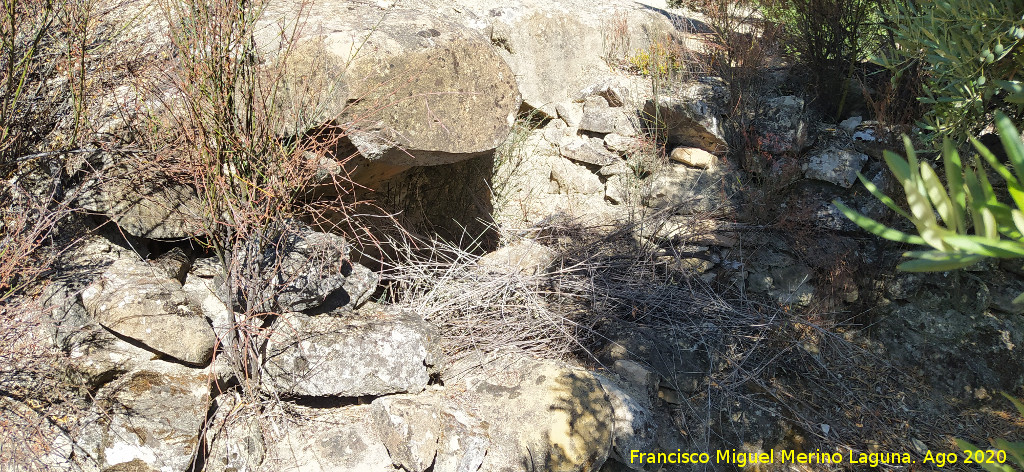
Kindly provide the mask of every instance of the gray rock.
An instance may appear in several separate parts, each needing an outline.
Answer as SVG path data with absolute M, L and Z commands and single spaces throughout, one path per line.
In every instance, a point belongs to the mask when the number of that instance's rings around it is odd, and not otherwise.
M 277 320 L 267 343 L 265 373 L 266 386 L 280 393 L 314 396 L 350 396 L 379 395 L 422 391 L 428 383 L 428 366 L 435 364 L 433 354 L 434 330 L 429 324 L 417 316 L 407 313 L 340 313 L 312 317 L 298 313 L 286 313 Z
M 216 409 L 205 434 L 208 456 L 205 462 L 205 470 L 209 472 L 251 472 L 258 471 L 265 457 L 267 448 L 259 422 L 260 412 L 254 407 L 244 404 L 240 395 L 236 392 L 227 392 L 218 396 L 214 401 Z
M 387 448 L 393 462 L 408 472 L 423 472 L 434 464 L 441 435 L 441 400 L 439 396 L 425 393 L 417 395 L 394 395 L 376 399 L 373 403 L 377 429 L 383 442 Z
M 191 263 L 190 259 L 181 248 L 175 247 L 150 262 L 151 265 L 160 269 L 163 274 L 180 282 L 184 281 L 186 273 L 189 271 Z
M 573 193 L 577 193 L 587 195 L 594 194 L 603 191 L 604 187 L 598 176 L 590 172 L 584 167 L 568 160 L 560 158 L 554 161 L 551 170 L 551 179 L 558 184 L 560 192 L 568 194 Z
M 555 257 L 555 251 L 541 244 L 528 240 L 522 240 L 494 251 L 480 258 L 477 263 L 479 266 L 503 272 L 528 276 L 536 275 L 544 272 L 552 263 Z
M 635 134 L 634 128 L 623 108 L 619 107 L 610 107 L 606 99 L 600 96 L 591 96 L 585 102 L 583 115 L 579 125 L 580 130 L 603 134 L 612 133 L 628 136 Z
M 662 130 L 667 134 L 668 142 L 672 144 L 698 148 L 714 153 L 724 153 L 727 147 L 722 126 L 725 107 L 729 99 L 729 92 L 718 78 L 705 78 L 700 81 L 689 84 L 676 96 L 660 96 L 655 99 L 648 100 L 644 106 L 644 118 L 653 129 Z
M 797 154 L 808 145 L 808 125 L 804 117 L 804 100 L 795 96 L 783 96 L 767 100 L 760 112 L 755 124 L 757 131 L 757 140 L 760 151 L 777 155 L 784 154 Z
M 643 146 L 641 141 L 635 137 L 624 136 L 616 133 L 609 133 L 604 138 L 604 144 L 610 150 L 622 153 L 631 153 L 640 151 Z
M 279 418 L 295 418 L 267 429 L 267 456 L 263 463 L 263 470 L 287 472 L 327 471 L 332 472 L 398 472 L 374 428 L 373 417 L 373 408 L 370 404 L 340 408 L 314 408 L 291 406 L 288 412 L 275 412 Z
M 624 389 L 606 377 L 598 376 L 610 402 L 613 413 L 612 447 L 613 457 L 634 470 L 643 470 L 643 464 L 633 463 L 629 460 L 631 450 L 648 451 L 655 450 L 657 442 L 657 425 L 655 421 L 651 400 L 644 387 L 637 389 Z
M 79 207 L 87 211 L 105 214 L 121 228 L 128 233 L 135 236 L 156 239 L 177 239 L 193 237 L 205 233 L 209 218 L 205 218 L 207 208 L 193 188 L 159 170 L 143 165 L 143 156 L 127 156 L 104 154 L 99 172 L 84 183 L 76 202 Z
M 569 127 L 565 122 L 559 119 L 552 119 L 549 123 L 543 130 L 544 139 L 550 143 L 557 146 L 564 142 L 570 141 L 570 138 L 574 136 L 574 129 Z
M 550 116 L 556 116 L 555 104 L 577 100 L 581 91 L 602 80 L 594 78 L 609 76 L 608 59 L 616 61 L 629 56 L 676 31 L 670 21 L 656 10 L 646 8 L 634 2 L 616 0 L 599 8 L 593 8 L 593 4 L 579 0 L 528 0 L 512 3 L 495 0 L 458 0 L 459 8 L 475 12 L 474 23 L 482 23 L 481 28 L 490 31 L 492 41 L 513 71 L 526 104 Z M 608 25 L 620 20 L 627 27 L 615 45 L 608 42 Z
M 118 470 L 112 467 L 137 467 L 130 470 L 186 470 L 198 448 L 200 432 L 210 404 L 210 391 L 208 374 L 205 370 L 193 369 L 181 365 L 157 361 L 151 361 L 102 388 L 97 394 L 97 407 L 86 417 L 84 430 L 77 439 L 79 448 L 97 461 L 102 470 Z
M 631 177 L 627 174 L 617 174 L 609 177 L 605 184 L 605 198 L 613 204 L 621 204 L 627 202 L 629 193 L 628 184 Z
M 47 316 L 46 328 L 53 346 L 68 353 L 71 368 L 76 379 L 87 385 L 97 387 L 159 355 L 129 343 L 111 333 L 93 320 L 81 302 L 80 296 L 82 289 L 100 278 L 104 270 L 120 258 L 136 258 L 139 257 L 99 236 L 87 237 L 81 244 L 70 247 L 57 266 L 57 275 L 41 294 L 40 303 L 47 308 L 44 312 Z
M 711 169 L 705 170 L 693 169 L 681 164 L 671 164 L 653 177 L 650 187 L 645 189 L 648 206 L 659 209 L 667 209 L 672 208 L 676 214 L 691 214 L 701 212 L 711 212 L 724 210 L 730 204 L 725 197 L 721 171 Z
M 599 139 L 597 144 L 590 140 L 573 140 L 559 147 L 559 154 L 569 159 L 582 163 L 600 166 L 605 166 L 621 160 L 617 155 L 605 149 Z
M 208 322 L 192 307 L 179 281 L 160 274 L 159 270 L 142 261 L 122 259 L 115 262 L 104 270 L 103 274 L 82 291 L 81 298 L 84 306 L 92 318 L 111 331 L 140 342 L 149 348 L 190 364 L 204 365 L 210 361 L 217 338 Z
M 566 123 L 569 128 L 578 128 L 583 116 L 583 105 L 575 102 L 564 102 L 556 104 L 555 108 L 558 117 Z
M 309 40 L 324 41 L 334 70 L 343 70 L 349 97 L 358 97 L 358 101 L 347 103 L 335 119 L 347 127 L 346 133 L 364 159 L 359 165 L 374 163 L 391 166 L 422 166 L 454 163 L 493 151 L 503 142 L 510 132 L 521 103 L 514 73 L 499 55 L 483 32 L 441 14 L 434 8 L 417 4 L 397 3 L 384 14 L 372 6 L 329 0 L 316 6 L 323 14 L 310 14 L 308 31 L 328 31 L 326 37 L 311 36 Z M 332 14 L 336 10 L 347 11 L 344 15 Z
M 480 470 L 507 470 L 510 465 L 530 464 L 535 470 L 580 472 L 597 469 L 606 459 L 611 446 L 614 412 L 599 380 L 591 373 L 548 362 L 507 358 L 503 361 L 469 372 L 460 380 L 445 383 L 466 391 L 459 395 L 464 404 L 473 405 L 479 420 L 489 425 L 489 445 Z
M 354 308 L 359 308 L 369 300 L 375 292 L 380 281 L 380 276 L 368 268 L 356 262 L 350 262 L 350 271 L 346 276 L 343 288 L 350 297 L 350 306 Z
M 442 434 L 438 442 L 438 451 L 434 466 L 434 472 L 475 472 L 480 470 L 490 445 L 489 424 L 466 412 L 447 408 L 441 412 Z
M 812 154 L 804 166 L 804 174 L 806 178 L 830 182 L 844 188 L 850 188 L 857 179 L 857 174 L 868 160 L 868 156 L 859 152 L 843 149 L 829 148 L 821 152 Z
M 256 310 L 266 312 L 306 311 L 321 308 L 328 310 L 351 304 L 359 304 L 366 301 L 376 288 L 378 279 L 372 272 L 347 260 L 348 247 L 344 238 L 333 234 L 315 231 L 298 222 L 286 223 L 280 235 L 274 235 L 275 231 L 268 230 L 266 235 L 254 236 L 247 241 L 247 245 L 237 258 L 243 261 L 245 269 L 254 282 L 263 286 L 252 288 L 261 294 L 258 298 L 264 301 Z M 243 296 L 247 287 L 239 287 L 239 298 Z
M 217 337 L 221 343 L 231 342 L 231 330 L 235 323 L 234 314 L 226 306 L 218 295 L 218 291 L 223 290 L 223 286 L 219 288 L 215 278 L 206 278 L 189 274 L 182 288 L 189 300 L 192 306 L 199 310 L 210 323 Z
M 839 129 L 840 128 L 848 133 L 853 133 L 859 125 L 863 122 L 863 118 L 860 116 L 854 116 L 842 121 L 839 125 Z
M 627 175 L 633 173 L 626 161 L 618 160 L 599 169 L 598 174 L 604 176 Z
M 628 103 L 631 96 L 628 83 L 621 80 L 609 79 L 593 85 L 581 91 L 580 95 L 582 99 L 592 96 L 599 96 L 604 98 L 611 107 L 622 107 Z

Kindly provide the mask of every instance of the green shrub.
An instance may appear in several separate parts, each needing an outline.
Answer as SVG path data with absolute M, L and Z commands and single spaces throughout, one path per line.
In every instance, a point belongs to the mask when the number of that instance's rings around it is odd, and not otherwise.
M 823 92 L 824 103 L 831 113 L 840 116 L 853 98 L 848 96 L 849 82 L 853 77 L 856 64 L 868 57 L 868 52 L 874 47 L 877 30 L 877 0 L 762 0 L 767 17 L 785 28 L 787 35 L 793 39 L 789 50 L 812 75 L 819 91 Z
M 861 174 L 859 179 L 875 197 L 915 225 L 918 235 L 911 235 L 886 226 L 839 203 L 833 202 L 847 217 L 866 230 L 884 238 L 900 242 L 930 246 L 931 249 L 906 252 L 904 256 L 911 259 L 900 264 L 899 269 L 909 271 L 946 271 L 964 267 L 988 257 L 1003 258 L 1024 258 L 1024 171 L 1024 145 L 1010 118 L 997 112 L 996 125 L 1006 153 L 1013 170 L 1007 169 L 992 152 L 975 139 L 970 139 L 983 160 L 1005 181 L 1013 205 L 1000 203 L 981 161 L 974 167 L 963 165 L 958 152 L 949 139 L 945 139 L 942 154 L 948 185 L 947 191 L 930 163 L 918 161 L 909 139 L 905 137 L 907 160 L 890 151 L 885 151 L 885 160 L 895 176 L 902 184 L 910 212 L 905 211 Z
M 1020 52 L 1024 34 L 1024 0 L 946 0 L 933 2 L 892 1 L 891 32 L 895 47 L 887 54 L 877 58 L 879 63 L 898 72 L 915 61 L 924 61 L 924 96 L 919 99 L 930 106 L 921 125 L 931 137 L 950 134 L 958 139 L 976 134 L 993 111 L 1000 110 L 1011 116 L 1021 117 L 1024 103 L 1024 85 L 1021 81 L 1020 71 L 1024 66 L 1024 55 Z

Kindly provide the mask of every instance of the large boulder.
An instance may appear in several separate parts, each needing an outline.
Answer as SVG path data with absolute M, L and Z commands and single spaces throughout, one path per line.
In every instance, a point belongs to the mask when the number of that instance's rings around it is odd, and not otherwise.
M 82 291 L 81 298 L 83 305 L 92 318 L 110 331 L 139 342 L 146 347 L 189 364 L 204 365 L 210 361 L 216 342 L 214 331 L 204 317 L 193 307 L 178 281 L 169 277 L 158 268 L 140 260 L 120 259 L 111 264 L 98 278 Z
M 581 92 L 591 86 L 602 77 L 611 75 L 609 66 L 650 47 L 654 41 L 664 41 L 676 31 L 669 18 L 657 9 L 647 7 L 641 2 L 619 0 L 605 1 L 599 5 L 583 0 L 524 0 L 511 3 L 499 0 L 457 0 L 448 6 L 473 13 L 460 15 L 464 22 L 488 32 L 491 41 L 512 70 L 525 104 L 552 117 L 557 116 L 556 105 L 577 100 Z
M 309 316 L 298 313 L 287 313 L 277 320 L 269 337 L 266 349 L 265 384 L 280 393 L 309 396 L 347 396 L 351 397 L 422 391 L 429 381 L 428 366 L 435 364 L 433 343 L 436 335 L 430 324 L 410 313 L 364 312 L 360 313 L 339 312 L 332 314 Z
M 80 460 L 96 462 L 102 470 L 186 470 L 199 448 L 199 435 L 206 417 L 210 401 L 210 381 L 208 372 L 162 361 L 152 361 L 102 388 L 98 393 L 95 410 L 84 421 L 86 426 L 77 439 L 78 445 L 87 456 Z
M 271 26 L 303 10 L 307 19 L 291 57 L 281 59 L 291 68 L 288 77 L 316 76 L 335 92 L 329 93 L 322 109 L 311 112 L 305 120 L 308 126 L 339 124 L 361 157 L 355 178 L 362 181 L 380 172 L 392 174 L 404 167 L 444 164 L 463 160 L 494 150 L 509 134 L 521 101 L 513 73 L 495 51 L 486 35 L 439 11 L 433 5 L 397 3 L 386 9 L 373 5 L 332 0 L 311 5 L 298 1 L 286 2 L 267 13 L 262 21 Z M 277 51 L 282 39 L 270 27 L 258 40 L 263 51 Z M 300 95 L 305 88 L 302 80 L 293 80 L 296 85 L 294 94 Z

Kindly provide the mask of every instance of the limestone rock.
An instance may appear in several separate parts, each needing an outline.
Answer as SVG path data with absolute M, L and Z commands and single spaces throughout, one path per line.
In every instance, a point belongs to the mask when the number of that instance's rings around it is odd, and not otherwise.
M 470 21 L 491 34 L 490 38 L 513 71 L 525 103 L 549 116 L 556 116 L 555 104 L 577 100 L 581 92 L 596 83 L 603 83 L 602 77 L 611 76 L 607 60 L 617 61 L 650 47 L 651 43 L 676 32 L 670 21 L 656 10 L 647 8 L 635 2 L 616 0 L 602 3 L 600 7 L 583 0 L 528 0 L 512 3 L 499 0 L 456 0 L 457 8 L 468 10 L 476 15 Z M 623 35 L 614 41 L 608 41 L 608 28 L 616 22 L 624 24 Z
M 676 214 L 691 214 L 701 212 L 711 212 L 723 210 L 729 203 L 725 196 L 721 172 L 717 170 L 706 170 L 692 169 L 680 164 L 672 164 L 654 176 L 649 189 L 646 189 L 647 205 L 653 208 L 661 209 L 674 208 Z
M 424 393 L 419 395 L 395 395 L 379 398 L 373 402 L 375 419 L 378 431 L 394 463 L 409 472 L 423 472 L 434 464 L 441 434 L 441 399 L 437 396 Z
M 434 466 L 434 472 L 473 472 L 480 470 L 491 442 L 489 435 L 489 424 L 466 412 L 455 409 L 445 408 L 441 413 L 442 432 L 438 442 L 438 451 Z
M 573 163 L 566 159 L 558 159 L 553 162 L 551 170 L 551 179 L 558 183 L 560 192 L 568 194 L 573 193 L 588 195 L 601 192 L 604 188 L 598 176 L 588 171 L 585 167 Z
M 349 97 L 359 98 L 349 102 L 333 121 L 345 127 L 349 139 L 366 161 L 402 166 L 437 165 L 461 161 L 495 149 L 509 134 L 521 102 L 514 75 L 481 31 L 471 28 L 427 5 L 397 3 L 385 11 L 372 6 L 334 0 L 318 3 L 310 8 L 308 31 L 328 31 L 324 37 L 311 36 L 307 41 L 322 44 L 321 53 L 330 58 L 332 70 L 343 71 Z M 269 15 L 267 21 L 276 21 L 277 17 Z
M 804 117 L 804 100 L 795 96 L 783 96 L 773 98 L 766 101 L 755 122 L 758 144 L 761 151 L 777 155 L 786 154 L 795 155 L 809 145 L 808 124 Z
M 227 342 L 231 339 L 231 331 L 236 322 L 232 311 L 228 309 L 218 295 L 218 291 L 222 289 L 217 283 L 216 279 L 200 277 L 193 274 L 189 274 L 182 288 L 191 303 L 210 323 L 217 337 L 222 343 Z
M 610 176 L 605 184 L 605 198 L 614 204 L 621 204 L 627 202 L 629 190 L 628 187 L 630 176 L 623 174 L 619 174 Z
M 97 395 L 99 409 L 94 411 L 78 440 L 78 445 L 105 470 L 115 467 L 145 467 L 155 470 L 186 470 L 199 445 L 199 434 L 208 410 L 210 399 L 209 375 L 206 371 L 160 361 L 151 361 L 103 388 Z
M 91 318 L 81 301 L 80 296 L 83 289 L 101 277 L 103 271 L 115 261 L 124 258 L 137 258 L 138 256 L 100 236 L 90 236 L 68 250 L 55 267 L 55 277 L 42 293 L 40 303 L 46 308 L 47 320 L 45 327 L 49 330 L 50 340 L 53 346 L 66 352 L 76 379 L 88 385 L 97 387 L 159 355 L 132 344 L 112 334 Z
M 83 290 L 81 297 L 84 306 L 92 318 L 105 327 L 114 332 L 135 340 L 154 350 L 191 364 L 204 365 L 210 361 L 216 341 L 214 333 L 209 324 L 191 305 L 179 282 L 168 277 L 144 262 L 123 259 L 115 262 L 105 270 L 99 278 Z
M 205 233 L 208 219 L 204 216 L 207 209 L 192 187 L 169 175 L 143 165 L 141 156 L 126 156 L 103 154 L 101 170 L 83 184 L 82 191 L 76 201 L 78 206 L 87 211 L 105 214 L 121 228 L 134 236 L 156 239 L 177 239 L 193 237 Z
M 548 268 L 554 260 L 555 254 L 553 250 L 541 244 L 528 240 L 523 240 L 501 248 L 482 257 L 476 262 L 480 266 L 499 271 L 528 276 L 540 274 Z
M 380 276 L 368 268 L 356 262 L 349 262 L 348 267 L 350 267 L 343 286 L 350 298 L 350 305 L 354 308 L 358 308 L 371 299 L 380 281 Z
M 510 465 L 529 464 L 536 470 L 581 472 L 598 469 L 606 459 L 611 445 L 614 412 L 599 380 L 593 374 L 552 363 L 520 359 L 508 365 L 471 372 L 458 382 L 459 387 L 467 389 L 459 398 L 467 404 L 474 405 L 480 420 L 488 424 L 490 444 L 480 470 L 506 470 Z
M 258 471 L 265 457 L 267 448 L 259 422 L 260 413 L 257 409 L 243 403 L 240 395 L 236 392 L 227 392 L 220 395 L 214 400 L 215 411 L 205 435 L 209 455 L 205 462 L 206 472 L 251 472 Z
M 583 115 L 583 105 L 575 102 L 565 102 L 556 104 L 555 109 L 558 117 L 571 128 L 579 128 Z
M 291 413 L 286 416 L 297 419 L 268 429 L 267 454 L 262 470 L 271 470 L 285 472 L 398 472 L 374 428 L 373 405 L 360 405 L 341 408 L 313 408 L 297 406 L 290 407 Z
M 724 153 L 727 149 L 723 128 L 723 117 L 729 94 L 724 85 L 717 78 L 705 78 L 687 85 L 677 96 L 662 96 L 647 101 L 644 107 L 644 119 L 655 129 L 664 130 L 667 134 L 669 143 L 698 148 L 717 154 Z
M 591 96 L 585 102 L 583 115 L 579 123 L 579 129 L 601 134 L 613 133 L 628 136 L 636 133 L 622 107 L 610 107 L 606 99 L 600 96 Z
M 657 443 L 657 429 L 650 397 L 645 389 L 630 389 L 621 387 L 610 379 L 603 376 L 598 376 L 611 404 L 613 413 L 612 452 L 618 461 L 628 465 L 634 470 L 642 470 L 643 466 L 639 464 L 630 464 L 629 458 L 631 450 L 648 451 L 655 450 Z
M 267 312 L 307 311 L 315 309 L 327 311 L 343 306 L 365 302 L 376 288 L 378 279 L 376 274 L 348 260 L 348 247 L 344 238 L 334 234 L 315 231 L 300 222 L 288 222 L 277 232 L 270 230 L 266 233 L 249 239 L 243 251 L 236 255 L 259 280 L 262 304 L 258 309 Z
M 296 313 L 286 313 L 278 319 L 268 340 L 266 351 L 265 379 L 267 386 L 281 393 L 312 396 L 352 396 L 377 395 L 422 391 L 428 383 L 428 366 L 435 364 L 432 345 L 435 335 L 431 326 L 416 315 L 405 313 L 340 313 L 312 316 Z
M 844 188 L 850 188 L 857 179 L 857 174 L 868 160 L 868 156 L 859 152 L 831 147 L 823 151 L 811 155 L 808 161 L 804 166 L 804 174 L 806 178 L 830 182 Z
M 631 153 L 640 151 L 644 145 L 642 143 L 638 138 L 625 136 L 615 133 L 609 133 L 604 138 L 604 144 L 610 150 L 622 153 Z
M 559 151 L 562 156 L 577 162 L 600 166 L 604 166 L 609 165 L 620 160 L 618 156 L 606 150 L 601 140 L 594 138 L 596 142 L 589 140 L 573 140 L 559 147 Z
M 602 176 L 606 176 L 627 175 L 632 173 L 632 170 L 629 166 L 626 161 L 618 160 L 599 169 L 598 174 Z
M 717 165 L 717 156 L 698 148 L 680 147 L 672 150 L 670 154 L 670 159 L 694 168 L 703 169 L 707 169 Z

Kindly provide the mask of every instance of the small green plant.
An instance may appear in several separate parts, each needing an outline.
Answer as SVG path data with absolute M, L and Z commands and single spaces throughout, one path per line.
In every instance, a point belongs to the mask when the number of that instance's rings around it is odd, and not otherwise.
M 633 56 L 628 57 L 628 61 L 633 71 L 646 76 L 658 75 L 663 77 L 683 69 L 682 61 L 675 52 L 671 48 L 660 42 L 654 42 L 649 49 L 641 50 L 637 51 Z
M 1014 464 L 1024 470 L 1024 442 L 1011 442 L 1000 438 L 991 440 L 993 447 L 989 450 L 1006 452 L 1005 462 Z M 1005 463 L 996 464 L 986 463 L 983 461 L 978 461 L 980 466 L 985 470 L 991 472 L 1014 472 L 1016 469 Z M 959 448 L 972 454 L 983 454 L 984 451 L 970 443 L 957 438 L 956 443 Z M 1011 401 L 1021 416 L 1024 416 L 1024 403 L 1017 399 L 1005 393 L 1002 395 Z M 1002 462 L 997 451 L 995 457 L 996 461 Z
M 1008 117 L 997 112 L 996 125 L 1013 171 L 1004 166 L 992 152 L 975 139 L 970 140 L 984 161 L 1005 181 L 1013 205 L 1000 203 L 981 161 L 974 167 L 963 165 L 959 154 L 949 139 L 945 139 L 942 154 L 948 187 L 944 188 L 934 168 L 928 162 L 919 162 L 908 138 L 904 138 L 907 154 L 906 160 L 890 150 L 884 154 L 887 164 L 904 189 L 909 212 L 905 211 L 861 174 L 859 179 L 871 193 L 887 206 L 914 224 L 918 234 L 911 235 L 884 225 L 837 202 L 833 202 L 848 218 L 869 232 L 886 239 L 906 243 L 930 246 L 927 250 L 908 251 L 904 256 L 911 259 L 900 264 L 897 269 L 908 271 L 945 271 L 965 267 L 988 257 L 1007 259 L 1024 258 L 1024 180 L 1024 146 L 1016 129 Z M 1017 299 L 1024 300 L 1024 294 Z

